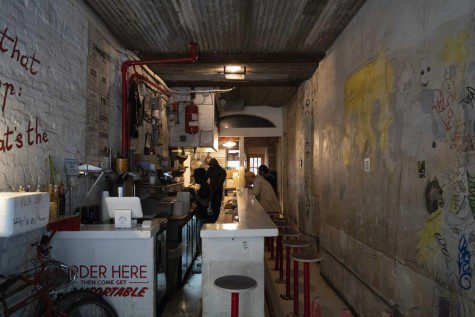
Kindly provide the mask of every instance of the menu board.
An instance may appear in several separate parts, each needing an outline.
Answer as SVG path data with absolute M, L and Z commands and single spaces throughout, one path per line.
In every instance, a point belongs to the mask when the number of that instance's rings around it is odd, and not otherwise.
M 93 161 L 107 155 L 110 144 L 109 139 L 110 103 L 109 95 L 110 79 L 110 70 L 112 59 L 110 53 L 111 46 L 100 33 L 92 27 L 89 27 L 89 41 L 87 67 L 88 71 L 87 78 L 87 101 L 86 118 L 87 122 L 86 151 L 86 157 L 88 161 Z

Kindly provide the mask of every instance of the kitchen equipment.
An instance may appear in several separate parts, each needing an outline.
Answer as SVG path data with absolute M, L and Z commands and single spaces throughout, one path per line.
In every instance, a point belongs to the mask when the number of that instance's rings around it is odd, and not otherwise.
M 161 201 L 151 198 L 150 198 L 146 200 L 142 200 L 142 208 L 144 216 L 150 218 L 155 218 L 153 217 L 161 218 L 165 218 L 171 216 L 173 213 L 173 202 L 169 201 Z
M 50 201 L 49 194 L 41 192 L 24 192 L 20 193 L 16 192 L 8 192 L 0 193 L 0 237 L 8 237 L 33 230 L 39 228 L 44 227 L 48 224 Z
M 143 214 L 140 199 L 137 197 L 106 197 L 105 200 L 106 206 L 108 213 L 111 218 L 115 218 L 116 211 L 130 210 L 131 212 L 132 218 L 142 218 Z
M 175 201 L 173 207 L 173 216 L 181 216 L 185 213 L 184 206 L 184 202 L 182 201 Z
M 187 192 L 178 192 L 177 195 L 177 201 L 182 201 L 184 204 L 184 211 L 187 212 L 189 211 L 191 206 L 190 205 L 190 199 L 191 197 L 190 192 L 186 191 Z

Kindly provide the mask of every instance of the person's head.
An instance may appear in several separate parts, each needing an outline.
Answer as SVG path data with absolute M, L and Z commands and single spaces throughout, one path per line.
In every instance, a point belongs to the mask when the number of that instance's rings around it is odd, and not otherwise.
M 209 167 L 212 168 L 216 168 L 220 166 L 218 162 L 215 158 L 211 158 L 208 163 Z
M 206 183 L 206 170 L 203 168 L 198 168 L 194 170 L 193 175 L 194 179 L 197 184 L 201 184 Z
M 265 165 L 260 165 L 258 168 L 258 174 L 264 177 L 269 173 L 269 170 L 267 166 Z
M 252 185 L 256 177 L 254 173 L 250 171 L 249 171 L 245 173 L 245 178 L 246 186 L 248 186 Z

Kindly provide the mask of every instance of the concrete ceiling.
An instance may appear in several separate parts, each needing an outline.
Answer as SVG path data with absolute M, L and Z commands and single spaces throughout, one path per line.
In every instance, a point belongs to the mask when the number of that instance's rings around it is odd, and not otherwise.
M 246 105 L 282 106 L 289 102 L 297 90 L 300 84 L 312 75 L 327 50 L 362 6 L 366 0 L 149 0 L 84 0 L 88 5 L 100 16 L 111 31 L 129 50 L 134 51 L 143 58 L 156 58 L 185 55 L 188 53 L 188 42 L 197 42 L 199 46 L 199 58 L 196 64 L 179 64 L 150 67 L 171 86 L 193 87 L 237 87 L 231 98 L 243 98 Z M 246 80 L 241 82 L 226 81 L 222 73 L 224 64 L 240 64 L 246 66 Z

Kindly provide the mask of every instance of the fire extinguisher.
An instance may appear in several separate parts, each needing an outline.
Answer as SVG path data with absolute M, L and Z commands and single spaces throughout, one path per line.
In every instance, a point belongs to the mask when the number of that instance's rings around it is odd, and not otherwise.
M 198 111 L 198 106 L 197 106 L 191 102 L 185 107 L 185 132 L 191 134 L 195 134 L 199 132 Z

